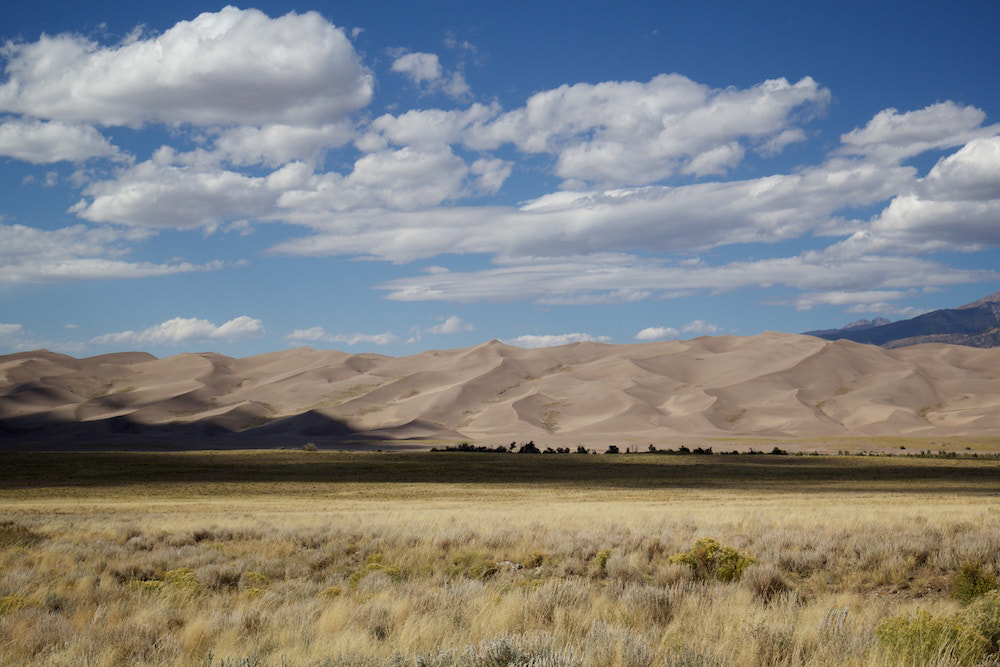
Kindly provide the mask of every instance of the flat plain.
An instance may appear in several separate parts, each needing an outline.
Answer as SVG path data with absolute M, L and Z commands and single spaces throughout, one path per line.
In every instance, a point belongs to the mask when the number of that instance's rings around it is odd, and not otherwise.
M 992 664 L 1000 634 L 1000 603 L 994 591 L 1000 556 L 1000 462 L 993 458 L 777 455 L 363 453 L 275 451 L 160 453 L 5 453 L 0 459 L 0 665 L 801 665 Z

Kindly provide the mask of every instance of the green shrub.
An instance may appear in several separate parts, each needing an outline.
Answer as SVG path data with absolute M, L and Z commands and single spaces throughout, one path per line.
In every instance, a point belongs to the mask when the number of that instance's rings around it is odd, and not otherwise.
M 200 591 L 202 586 L 195 573 L 191 568 L 181 568 L 168 571 L 164 574 L 163 581 L 164 585 L 169 587 L 173 590 L 179 592 L 192 593 Z
M 402 581 L 403 573 L 398 567 L 391 565 L 385 565 L 383 561 L 385 557 L 380 553 L 373 553 L 366 558 L 364 567 L 350 575 L 348 582 L 351 588 L 355 588 L 361 581 L 364 577 L 375 572 L 382 572 L 394 582 Z
M 952 596 L 961 602 L 967 603 L 982 596 L 988 592 L 998 588 L 997 578 L 991 573 L 985 571 L 981 564 L 970 562 L 964 562 L 954 577 L 952 585 Z
M 975 600 L 962 612 L 960 617 L 968 627 L 986 640 L 990 644 L 989 651 L 992 655 L 1000 652 L 1000 591 L 992 590 Z
M 602 576 L 606 573 L 607 563 L 612 553 L 610 549 L 604 549 L 596 554 L 591 561 L 591 569 L 594 574 Z
M 461 578 L 485 580 L 490 578 L 500 571 L 500 567 L 493 558 L 481 553 L 474 552 L 457 555 L 453 558 L 451 566 L 447 569 L 447 574 L 450 579 Z
M 960 617 L 937 617 L 919 608 L 915 613 L 886 618 L 877 626 L 876 635 L 883 647 L 889 651 L 893 658 L 903 663 L 916 665 L 937 664 L 944 659 L 959 665 L 972 665 L 981 661 L 990 653 L 990 642 L 972 628 L 965 624 Z
M 718 541 L 712 538 L 700 538 L 688 552 L 675 554 L 667 560 L 671 563 L 679 563 L 687 565 L 692 569 L 695 579 L 704 581 L 714 579 L 724 582 L 738 581 L 747 567 L 755 563 L 754 559 L 739 552 L 734 547 L 728 546 L 722 547 Z

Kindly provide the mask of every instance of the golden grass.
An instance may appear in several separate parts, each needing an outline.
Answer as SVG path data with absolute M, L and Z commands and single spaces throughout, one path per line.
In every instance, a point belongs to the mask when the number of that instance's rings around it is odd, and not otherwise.
M 993 461 L 875 460 L 867 458 L 751 457 L 732 462 L 744 477 L 733 476 L 720 457 L 327 454 L 322 452 L 246 453 L 47 458 L 0 457 L 0 665 L 508 665 L 826 665 L 973 664 L 944 645 L 932 656 L 905 657 L 876 636 L 880 621 L 919 610 L 948 619 L 963 609 L 949 594 L 955 574 L 968 562 L 995 574 L 1000 567 L 1000 465 Z M 738 583 L 695 579 L 691 569 L 670 559 L 708 536 L 756 560 Z M 66 464 L 79 472 L 76 485 L 65 486 L 67 472 L 45 474 Z M 216 474 L 180 474 L 192 469 Z

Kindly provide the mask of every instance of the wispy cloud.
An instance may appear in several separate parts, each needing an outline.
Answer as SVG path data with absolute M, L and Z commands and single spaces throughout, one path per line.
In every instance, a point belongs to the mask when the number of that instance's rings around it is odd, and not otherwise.
M 198 264 L 183 261 L 166 263 L 132 262 L 121 259 L 130 253 L 129 244 L 144 239 L 144 233 L 131 233 L 109 228 L 91 228 L 81 225 L 52 230 L 47 230 L 21 225 L 0 225 L 0 284 L 60 282 L 106 279 L 129 279 L 222 269 L 227 264 L 219 260 Z
M 597 336 L 585 333 L 568 333 L 564 334 L 555 334 L 523 335 L 510 339 L 506 339 L 502 342 L 517 346 L 530 348 L 547 347 L 564 345 L 579 342 L 611 342 L 611 338 L 607 336 Z
M 684 333 L 697 334 L 711 334 L 718 333 L 720 329 L 719 325 L 703 320 L 694 320 L 682 326 L 682 330 Z
M 616 293 L 624 289 L 647 294 L 656 298 L 670 298 L 708 290 L 718 292 L 779 285 L 806 291 L 869 291 L 873 288 L 890 290 L 1000 280 L 1000 271 L 957 268 L 922 258 L 884 256 L 837 257 L 829 254 L 808 252 L 795 257 L 729 263 L 717 266 L 673 264 L 625 255 L 542 258 L 513 263 L 499 263 L 496 267 L 475 271 L 425 274 L 391 280 L 378 287 L 389 291 L 389 298 L 407 301 L 453 301 L 457 302 L 543 300 L 559 295 L 565 298 Z
M 304 329 L 295 330 L 285 336 L 288 341 L 299 343 L 317 342 L 339 344 L 346 344 L 351 346 L 363 343 L 378 345 L 388 345 L 399 341 L 398 337 L 390 332 L 372 334 L 358 333 L 341 333 L 331 334 L 321 327 L 317 326 Z
M 86 354 L 90 348 L 88 344 L 80 341 L 72 340 L 51 340 L 40 337 L 23 325 L 12 323 L 0 323 L 0 353 L 21 352 L 42 349 L 68 354 Z

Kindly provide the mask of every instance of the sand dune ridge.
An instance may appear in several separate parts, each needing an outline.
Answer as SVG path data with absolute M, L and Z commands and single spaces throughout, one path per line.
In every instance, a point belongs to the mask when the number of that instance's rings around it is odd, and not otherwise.
M 0 356 L 0 440 L 74 441 L 105 438 L 255 439 L 276 444 L 328 438 L 434 438 L 496 443 L 527 440 L 563 444 L 617 441 L 663 443 L 679 437 L 897 435 L 958 436 L 1000 435 L 1000 350 L 935 344 L 889 349 L 842 340 L 828 341 L 808 336 L 769 332 L 751 337 L 723 336 L 627 345 L 579 343 L 553 348 L 523 349 L 493 341 L 469 348 L 431 351 L 401 358 L 302 348 L 237 359 L 213 353 L 183 354 L 161 359 L 136 351 L 82 359 L 41 351 Z

